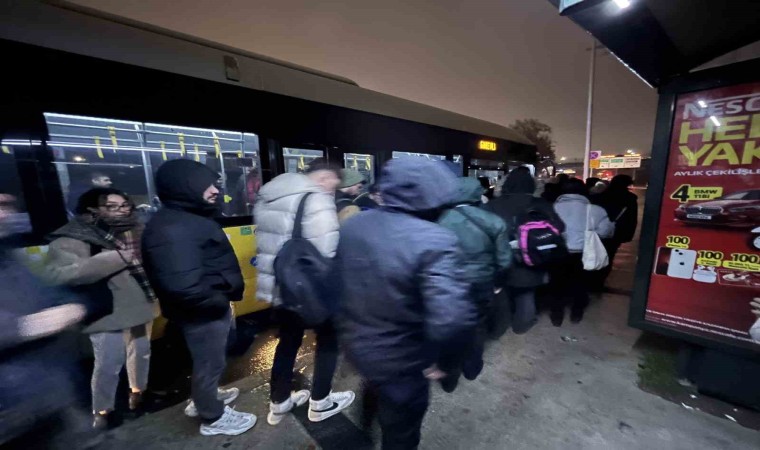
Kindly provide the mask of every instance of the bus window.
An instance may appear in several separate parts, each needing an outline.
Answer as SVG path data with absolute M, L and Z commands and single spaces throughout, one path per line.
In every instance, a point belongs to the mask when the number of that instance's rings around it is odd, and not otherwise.
M 34 145 L 40 145 L 40 142 L 35 142 L 20 140 L 3 140 L 0 149 L 0 208 L 3 217 L 2 229 L 0 229 L 0 238 L 6 232 L 13 234 L 31 232 L 31 227 L 23 194 L 22 186 L 16 163 L 16 148 L 21 147 L 30 147 Z
M 325 157 L 324 151 L 318 150 L 291 148 L 284 147 L 282 150 L 285 168 L 285 173 L 303 173 L 306 169 L 311 161 Z
M 221 189 L 224 195 L 219 197 L 223 216 L 242 216 L 251 214 L 257 191 L 261 184 L 258 137 L 254 134 L 160 124 L 45 113 L 50 140 L 48 144 L 52 151 L 69 212 L 73 214 L 79 195 L 94 187 L 113 187 L 127 192 L 141 211 L 153 211 L 161 205 L 155 190 L 154 177 L 157 170 L 166 161 L 181 158 L 192 159 L 208 166 L 219 173 Z
M 359 171 L 365 178 L 366 182 L 366 186 L 372 185 L 375 182 L 374 171 L 375 162 L 374 155 L 351 153 L 344 153 L 344 167 L 350 169 Z
M 438 155 L 422 153 L 407 152 L 397 151 L 392 151 L 392 158 L 397 159 L 395 158 L 416 157 L 421 157 L 426 158 L 432 160 L 437 160 L 442 161 L 446 159 L 446 157 L 442 155 Z

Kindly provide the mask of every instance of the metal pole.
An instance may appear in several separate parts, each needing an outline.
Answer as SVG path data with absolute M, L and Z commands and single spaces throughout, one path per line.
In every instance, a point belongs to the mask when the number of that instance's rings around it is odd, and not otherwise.
M 586 133 L 586 140 L 583 170 L 583 178 L 584 182 L 589 176 L 590 168 L 589 160 L 591 148 L 592 126 L 593 99 L 595 68 L 595 60 L 597 44 L 595 38 L 593 41 L 591 51 L 590 72 L 589 77 L 588 100 L 587 114 Z

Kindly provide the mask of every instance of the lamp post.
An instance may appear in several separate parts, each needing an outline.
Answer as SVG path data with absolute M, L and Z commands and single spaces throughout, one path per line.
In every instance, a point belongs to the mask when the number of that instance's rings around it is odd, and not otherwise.
M 590 172 L 590 154 L 591 148 L 592 126 L 593 102 L 595 67 L 596 52 L 597 46 L 596 39 L 593 39 L 591 51 L 590 69 L 589 76 L 588 100 L 587 111 L 586 136 L 585 152 L 584 156 L 583 173 L 583 180 L 588 179 Z

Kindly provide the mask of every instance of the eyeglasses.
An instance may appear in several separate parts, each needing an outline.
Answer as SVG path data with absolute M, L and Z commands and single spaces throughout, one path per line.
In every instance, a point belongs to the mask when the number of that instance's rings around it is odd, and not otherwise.
M 133 209 L 133 205 L 130 203 L 124 203 L 120 205 L 114 204 L 107 204 L 103 206 L 107 211 L 111 212 L 115 212 L 121 210 L 127 211 L 131 211 Z

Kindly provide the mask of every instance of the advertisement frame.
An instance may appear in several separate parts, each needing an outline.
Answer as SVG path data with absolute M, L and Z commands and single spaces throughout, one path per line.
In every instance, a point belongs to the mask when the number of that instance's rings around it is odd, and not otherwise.
M 754 360 L 760 361 L 760 351 L 751 350 L 707 337 L 692 334 L 645 320 L 651 276 L 655 260 L 656 244 L 659 228 L 660 216 L 666 180 L 672 132 L 675 119 L 675 107 L 679 96 L 687 93 L 760 81 L 760 58 L 748 61 L 689 74 L 674 78 L 660 88 L 651 157 L 651 176 L 646 195 L 634 282 L 634 286 L 629 308 L 628 325 L 632 327 L 742 356 Z

